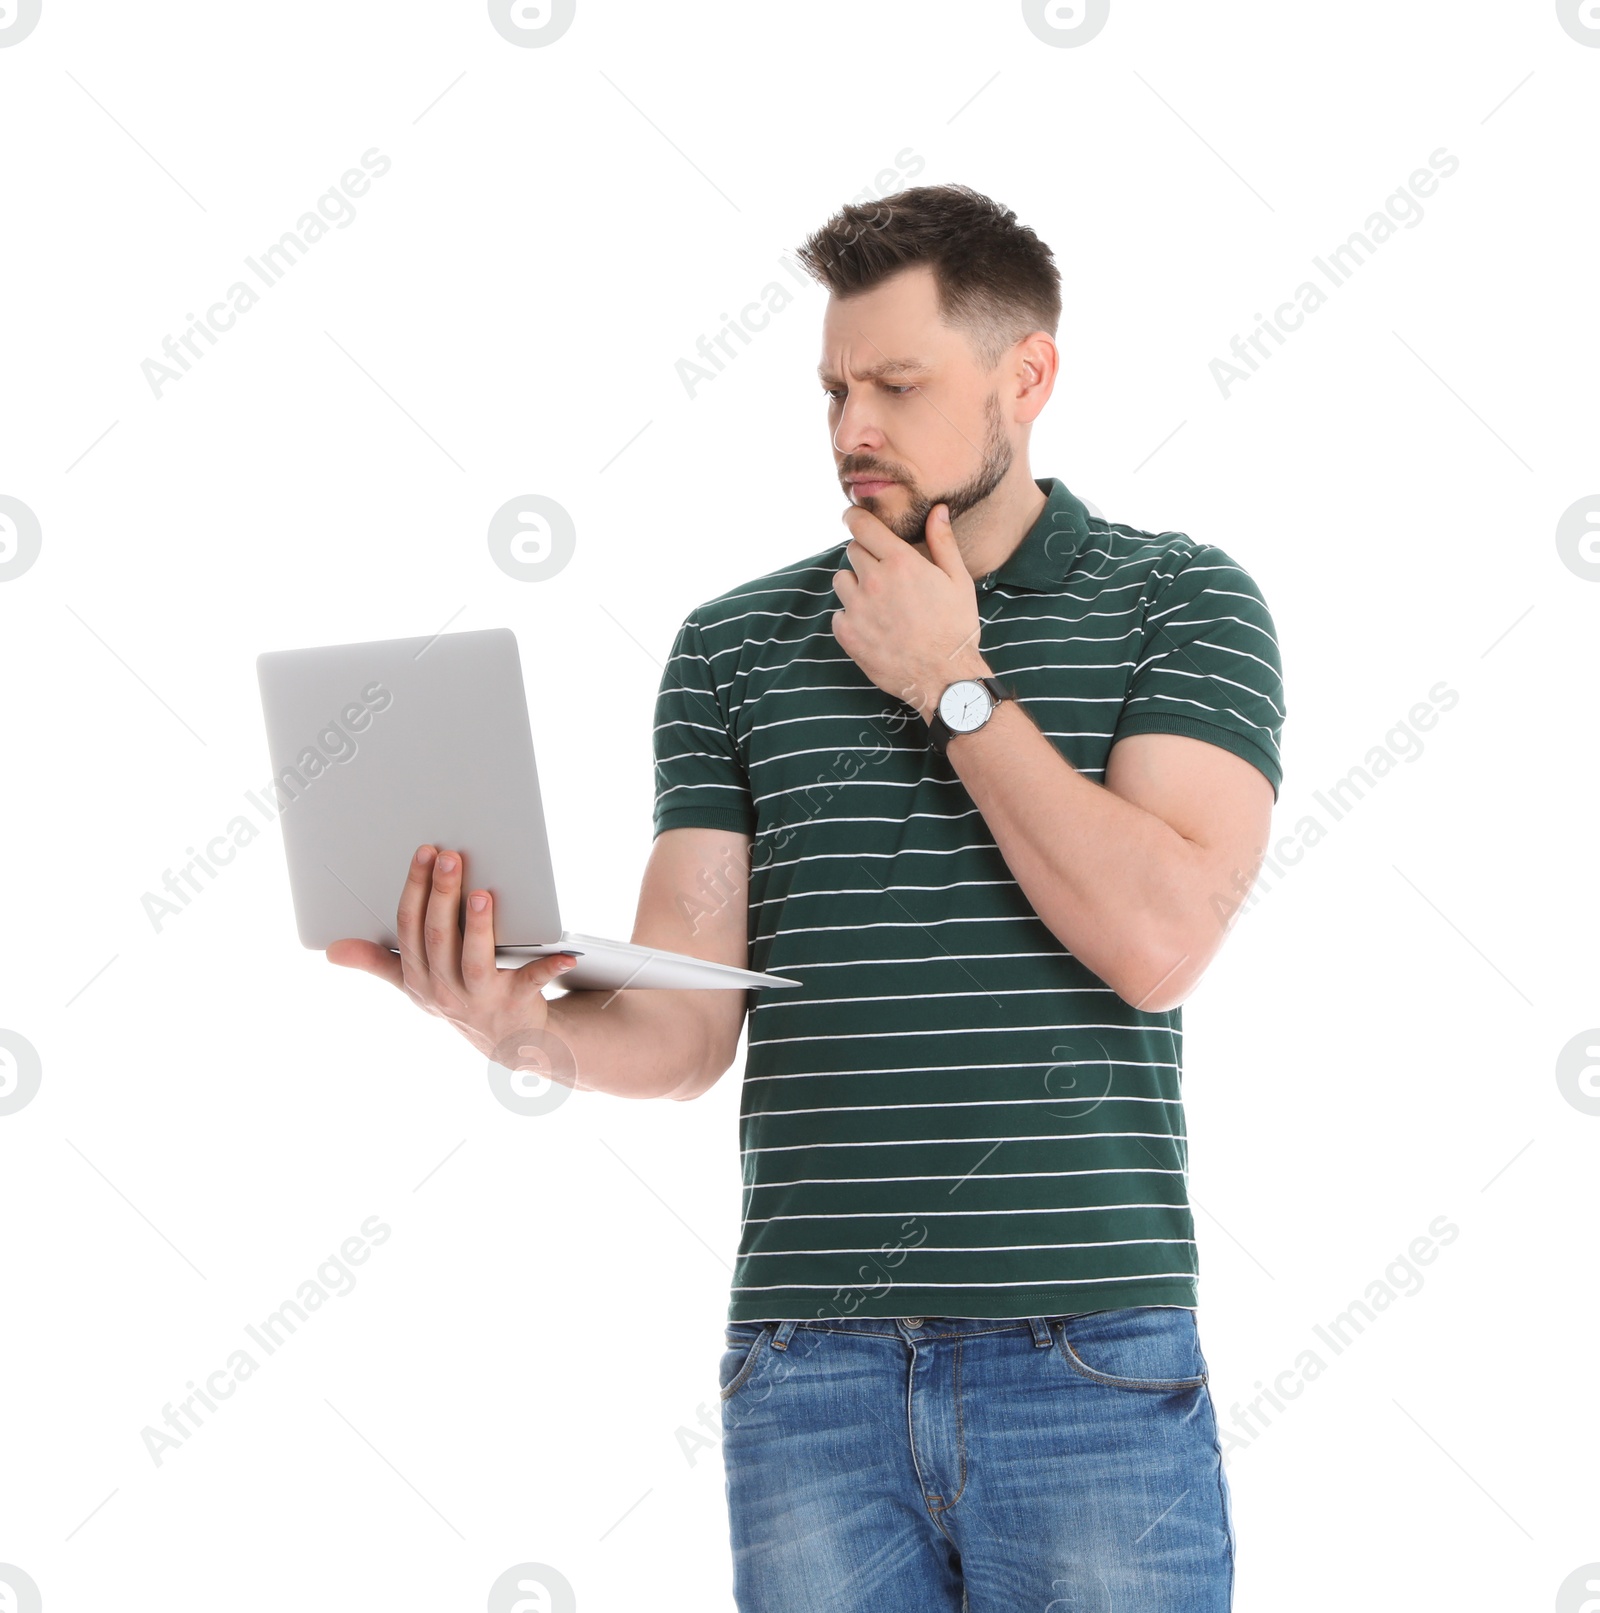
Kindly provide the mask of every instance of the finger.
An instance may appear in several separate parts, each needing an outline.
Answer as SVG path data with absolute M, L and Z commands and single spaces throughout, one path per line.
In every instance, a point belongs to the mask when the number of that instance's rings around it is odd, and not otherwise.
M 861 578 L 880 568 L 884 563 L 883 558 L 872 550 L 859 536 L 847 549 L 845 557 L 856 577 Z
M 861 506 L 852 505 L 845 510 L 844 519 L 854 540 L 845 553 L 853 565 L 858 559 L 865 565 L 882 561 L 892 550 L 894 545 L 903 543 L 896 533 L 892 532 L 882 520 Z
M 431 889 L 432 866 L 437 853 L 432 845 L 424 845 L 418 848 L 409 867 L 397 908 L 397 934 L 404 981 L 409 988 L 425 997 L 428 989 L 428 972 L 424 947 L 423 926 L 426 905 Z
M 461 970 L 464 983 L 470 991 L 478 992 L 497 975 L 492 899 L 489 892 L 477 889 L 468 895 L 464 938 L 461 954 Z
M 576 959 L 572 954 L 556 953 L 539 957 L 511 972 L 513 983 L 518 992 L 524 995 L 542 994 L 543 988 L 576 964 Z
M 462 880 L 462 860 L 459 854 L 442 847 L 433 864 L 433 877 L 423 922 L 424 947 L 430 979 L 436 991 L 442 984 L 462 997 L 466 993 L 460 970 L 460 895 Z
M 324 952 L 330 962 L 343 967 L 358 969 L 382 977 L 397 987 L 403 988 L 403 966 L 400 958 L 388 948 L 369 942 L 352 938 L 335 941 Z

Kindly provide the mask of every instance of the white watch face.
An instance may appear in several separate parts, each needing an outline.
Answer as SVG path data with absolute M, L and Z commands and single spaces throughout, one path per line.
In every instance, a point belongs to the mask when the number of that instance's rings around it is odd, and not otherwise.
M 961 680 L 950 685 L 941 696 L 938 712 L 952 732 L 970 732 L 983 725 L 994 703 L 988 691 L 978 680 Z

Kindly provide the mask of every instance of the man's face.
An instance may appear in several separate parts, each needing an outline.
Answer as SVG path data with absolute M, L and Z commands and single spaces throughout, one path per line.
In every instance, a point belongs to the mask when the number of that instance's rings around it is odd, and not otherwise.
M 923 542 L 928 513 L 937 503 L 947 503 L 953 520 L 989 496 L 1008 472 L 1015 456 L 998 395 L 999 371 L 982 371 L 967 333 L 944 324 L 938 313 L 935 279 L 930 267 L 919 265 L 900 272 L 868 292 L 844 300 L 830 295 L 823 323 L 823 358 L 819 370 L 839 477 L 853 501 L 872 512 L 906 542 Z

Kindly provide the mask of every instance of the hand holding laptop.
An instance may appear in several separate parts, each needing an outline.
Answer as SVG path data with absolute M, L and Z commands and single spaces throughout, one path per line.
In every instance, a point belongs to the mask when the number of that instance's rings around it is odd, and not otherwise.
M 460 912 L 465 877 L 464 858 L 452 850 L 421 846 L 412 859 L 399 900 L 396 922 L 400 953 L 374 942 L 351 938 L 336 940 L 325 950 L 330 962 L 379 975 L 402 990 L 425 1011 L 450 1021 L 478 1051 L 488 1057 L 505 1056 L 506 1041 L 519 1033 L 543 1031 L 550 1011 L 542 989 L 575 964 L 571 954 L 550 952 L 512 970 L 497 966 L 492 901 L 489 891 L 468 891 L 463 934 Z

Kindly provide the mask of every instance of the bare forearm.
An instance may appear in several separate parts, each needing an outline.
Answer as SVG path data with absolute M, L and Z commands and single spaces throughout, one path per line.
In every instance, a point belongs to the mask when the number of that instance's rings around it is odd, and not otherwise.
M 709 1058 L 703 1021 L 695 1012 L 687 991 L 653 990 L 570 990 L 549 999 L 548 1030 L 572 1052 L 566 1070 L 556 1069 L 555 1077 L 580 1090 L 593 1090 L 631 1099 L 675 1097 L 681 1088 L 696 1089 Z
M 1074 770 L 1015 701 L 1004 701 L 980 730 L 953 738 L 947 753 L 1018 883 L 1042 921 L 1077 958 L 1135 1004 L 1162 985 L 1167 971 L 1180 972 L 1193 916 L 1205 908 L 1206 868 L 1198 848 L 1162 820 Z

